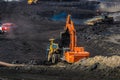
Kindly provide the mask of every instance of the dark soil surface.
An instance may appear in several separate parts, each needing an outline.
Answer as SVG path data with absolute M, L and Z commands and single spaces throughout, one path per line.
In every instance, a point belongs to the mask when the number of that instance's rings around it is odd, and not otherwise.
M 37 5 L 27 5 L 23 3 L 12 3 L 8 4 L 4 3 L 0 3 L 1 4 L 5 6 L 0 7 L 1 12 L 0 10 L 0 14 L 3 23 L 4 22 L 12 22 L 16 24 L 17 26 L 17 30 L 10 33 L 11 34 L 5 35 L 0 35 L 0 61 L 10 62 L 11 63 L 17 61 L 19 62 L 17 63 L 28 63 L 32 60 L 35 60 L 41 63 L 45 60 L 46 52 L 46 47 L 50 38 L 59 38 L 60 31 L 61 32 L 62 32 L 65 25 L 65 22 L 59 21 L 53 21 L 48 18 L 47 14 L 49 14 L 49 10 L 46 5 L 42 3 Z M 120 78 L 120 64 L 113 67 L 107 66 L 103 67 L 102 69 L 96 68 L 97 63 L 95 63 L 88 67 L 82 65 L 80 68 L 81 63 L 79 66 L 72 64 L 73 65 L 69 64 L 63 63 L 59 65 L 45 66 L 46 65 L 37 66 L 32 66 L 16 68 L 1 68 L 0 71 L 1 80 L 102 80 L 119 80 Z M 85 50 L 90 52 L 90 57 L 94 58 L 96 56 L 103 56 L 102 61 L 107 55 L 108 59 L 111 56 L 115 55 L 119 57 L 120 55 L 120 23 L 118 22 L 119 23 L 109 24 L 104 24 L 96 26 L 75 25 L 76 27 L 75 26 L 77 33 L 77 41 L 79 46 L 81 46 L 85 47 Z M 44 15 L 43 14 L 44 12 L 48 13 Z M 120 62 L 120 60 L 117 61 Z

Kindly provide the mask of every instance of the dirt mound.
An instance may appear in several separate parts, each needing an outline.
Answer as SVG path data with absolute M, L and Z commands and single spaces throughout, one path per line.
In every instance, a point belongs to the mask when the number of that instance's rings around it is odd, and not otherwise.
M 109 67 L 113 68 L 118 67 L 120 67 L 120 56 L 113 56 L 109 57 L 105 56 L 107 57 L 101 56 L 95 56 L 95 57 L 87 59 L 84 59 L 80 61 L 73 64 L 75 67 L 75 65 L 78 66 L 84 66 L 89 67 L 95 65 L 97 66 L 98 64 L 99 68 L 99 69 L 103 69 Z
M 81 79 L 84 80 L 101 80 L 102 77 L 102 80 L 112 80 L 116 79 L 119 80 L 120 76 L 120 65 L 119 60 L 120 62 L 120 56 L 102 57 L 104 56 L 97 56 L 92 58 L 86 59 L 84 59 L 80 61 L 73 64 L 58 63 L 57 65 L 46 66 L 40 65 L 42 66 L 35 66 L 31 65 L 33 66 L 28 65 L 27 67 L 18 67 L 4 68 L 0 68 L 0 74 L 1 72 L 0 76 L 2 76 L 3 80 L 5 78 L 9 80 L 9 79 L 12 80 L 12 79 L 16 80 L 21 79 L 19 80 L 23 79 L 27 80 L 31 79 L 36 80 L 40 80 L 42 76 L 42 80 L 54 80 L 58 79 L 67 80 L 74 80 L 72 79 L 77 80 Z M 15 77 L 13 73 L 17 74 L 16 75 Z

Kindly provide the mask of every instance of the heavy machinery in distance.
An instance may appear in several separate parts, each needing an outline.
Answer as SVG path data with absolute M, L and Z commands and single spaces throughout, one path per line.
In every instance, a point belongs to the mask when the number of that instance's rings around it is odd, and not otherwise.
M 31 5 L 32 4 L 36 4 L 38 0 L 28 0 L 27 3 Z
M 16 29 L 16 25 L 13 23 L 7 22 L 9 23 L 4 23 L 0 24 L 0 34 L 3 34 L 8 33 Z
M 90 53 L 85 51 L 84 48 L 85 47 L 78 47 L 77 44 L 77 40 L 76 31 L 74 27 L 74 24 L 70 17 L 72 16 L 68 15 L 66 22 L 66 25 L 64 29 L 64 33 L 63 31 L 60 35 L 60 39 L 59 43 L 54 43 L 54 39 L 50 39 L 50 42 L 47 48 L 47 58 L 49 62 L 56 63 L 61 60 L 64 60 L 69 63 L 73 63 L 78 61 L 83 58 L 88 58 L 90 54 Z
M 95 17 L 90 19 L 86 21 L 85 22 L 86 25 L 92 26 L 102 24 L 111 24 L 115 21 L 114 20 L 112 16 L 104 15 L 106 14 L 102 15 L 96 16 Z

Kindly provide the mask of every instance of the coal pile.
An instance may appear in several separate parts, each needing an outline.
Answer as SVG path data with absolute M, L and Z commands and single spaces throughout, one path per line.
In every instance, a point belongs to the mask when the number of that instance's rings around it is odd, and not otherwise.
M 119 79 L 120 77 L 119 73 L 120 73 L 119 69 L 120 69 L 119 61 L 120 51 L 120 24 L 118 21 L 116 25 L 116 23 L 110 24 L 102 24 L 97 26 L 93 26 L 79 25 L 75 24 L 77 33 L 77 41 L 79 46 L 81 46 L 85 47 L 85 50 L 90 52 L 90 58 L 86 59 L 84 59 L 78 62 L 73 64 L 69 64 L 62 62 L 55 65 L 48 66 L 44 65 L 36 66 L 30 66 L 19 68 L 0 68 L 0 76 L 5 74 L 8 77 L 14 76 L 15 78 L 12 77 L 11 80 L 30 80 L 28 79 L 38 80 L 47 78 L 49 80 L 54 80 L 58 79 L 67 80 L 73 80 L 71 79 L 78 80 L 80 79 L 85 80 L 99 80 L 103 79 L 108 80 Z M 17 30 L 9 34 L 4 36 L 0 34 L 0 61 L 4 61 L 12 63 L 12 62 L 16 63 L 28 63 L 34 60 L 42 62 L 46 59 L 46 47 L 48 43 L 49 38 L 59 38 L 60 31 L 61 32 L 62 32 L 65 25 L 65 22 L 58 21 L 54 21 L 50 20 L 50 17 L 54 14 L 53 9 L 56 9 L 52 7 L 47 8 L 48 6 L 42 3 L 41 3 L 37 5 L 27 5 L 24 3 L 10 3 L 5 5 L 8 5 L 0 7 L 0 11 L 2 10 L 1 14 L 0 14 L 2 18 L 1 22 L 12 22 L 16 24 L 17 26 Z M 10 73 L 15 71 L 17 77 L 16 77 Z M 60 13 L 63 9 L 59 11 L 59 9 L 56 10 Z M 31 77 L 29 77 L 25 75 L 29 75 Z M 19 76 L 23 76 L 20 79 Z M 29 73 L 27 74 L 22 74 L 24 73 Z M 0 78 L 0 79 L 4 79 L 5 78 Z M 5 11 L 3 10 L 5 7 Z M 71 15 L 75 16 L 74 14 Z
M 39 5 L 27 5 L 24 3 L 19 4 L 17 3 L 7 4 L 7 7 L 5 12 L 1 14 L 3 19 L 2 18 L 2 22 L 12 22 L 16 24 L 18 29 L 17 30 L 15 34 L 11 34 L 6 36 L 9 38 L 2 38 L 1 36 L 1 42 L 0 40 L 1 45 L 0 49 L 1 57 L 0 59 L 3 61 L 11 61 L 9 62 L 19 59 L 17 60 L 24 61 L 28 61 L 32 59 L 39 59 L 43 60 L 44 55 L 45 57 L 47 43 L 49 38 L 58 38 L 59 32 L 61 32 L 63 30 L 63 26 L 66 24 L 64 22 L 56 21 L 51 21 L 47 16 L 43 16 L 39 13 L 41 13 L 44 11 L 49 11 L 46 9 L 44 9 L 45 5 L 43 4 Z M 114 25 L 109 25 L 91 26 L 76 26 L 78 41 L 78 45 L 83 46 L 87 49 L 86 50 L 90 51 L 92 57 L 93 56 L 99 55 L 108 56 L 115 55 L 119 55 L 119 39 L 120 25 L 118 24 L 112 24 Z M 111 39 L 112 37 L 116 36 L 116 34 L 118 38 L 114 39 L 116 42 Z M 9 15 L 8 13 L 9 11 Z

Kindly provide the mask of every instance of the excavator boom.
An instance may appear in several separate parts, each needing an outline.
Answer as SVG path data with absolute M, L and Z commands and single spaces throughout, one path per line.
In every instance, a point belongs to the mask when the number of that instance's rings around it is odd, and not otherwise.
M 70 44 L 69 45 L 71 50 L 73 51 L 74 49 L 75 46 L 76 48 L 76 29 L 75 31 L 73 20 L 72 22 L 71 17 L 72 16 L 68 15 L 65 28 L 65 31 L 68 30 L 70 35 Z

